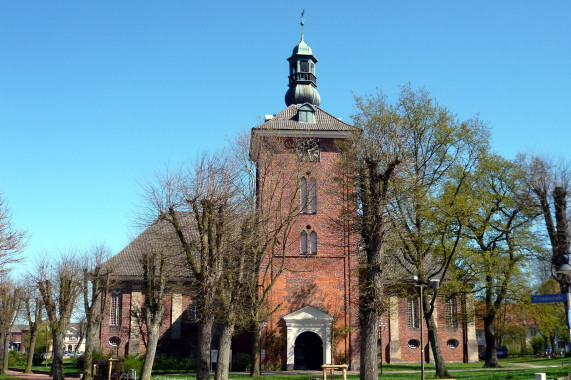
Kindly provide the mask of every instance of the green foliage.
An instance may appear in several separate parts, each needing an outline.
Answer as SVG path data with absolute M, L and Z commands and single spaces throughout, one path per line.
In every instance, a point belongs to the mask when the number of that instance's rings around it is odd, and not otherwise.
M 154 358 L 153 367 L 153 372 L 171 373 L 184 372 L 194 371 L 196 368 L 196 364 L 192 356 L 181 358 L 176 358 L 165 356 L 158 356 Z M 145 356 L 140 356 L 138 360 L 141 360 L 141 368 Z
M 12 367 L 16 367 L 21 368 L 25 367 L 25 366 L 27 362 L 27 354 L 23 353 L 14 350 L 10 350 L 12 351 L 9 351 L 9 366 Z
M 530 342 L 533 352 L 534 355 L 542 354 L 545 351 L 544 340 L 541 336 L 534 336 L 531 340 L 531 342 Z
M 123 359 L 125 359 L 124 364 L 124 371 L 128 371 L 132 369 L 136 370 L 136 371 L 138 375 L 141 371 L 143 364 L 144 359 L 144 355 L 128 355 Z
M 246 353 L 239 353 L 234 360 L 233 365 L 233 370 L 236 371 L 249 371 L 251 368 L 251 355 L 250 355 Z

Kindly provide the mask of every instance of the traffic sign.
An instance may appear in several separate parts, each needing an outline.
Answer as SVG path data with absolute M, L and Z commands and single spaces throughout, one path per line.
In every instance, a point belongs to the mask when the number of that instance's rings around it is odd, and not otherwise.
M 567 300 L 567 293 L 559 293 L 557 294 L 536 295 L 532 295 L 531 298 L 532 303 L 547 303 L 566 302 Z

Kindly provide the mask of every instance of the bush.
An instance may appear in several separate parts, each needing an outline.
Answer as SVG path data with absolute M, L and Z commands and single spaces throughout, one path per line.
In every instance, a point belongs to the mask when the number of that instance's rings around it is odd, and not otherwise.
M 239 353 L 236 357 L 233 362 L 233 366 L 232 367 L 234 371 L 249 371 L 251 368 L 251 355 L 250 355 L 246 353 Z
M 124 364 L 124 371 L 128 371 L 132 369 L 134 369 L 137 373 L 138 374 L 140 373 L 142 368 L 144 359 L 144 355 L 138 355 L 136 356 L 128 355 L 123 359 L 125 359 Z
M 194 361 L 192 357 L 178 358 L 169 357 L 160 355 L 156 357 L 153 363 L 153 372 L 186 372 L 195 370 L 196 368 Z
M 45 354 L 43 353 L 37 353 L 33 355 L 32 361 L 32 365 L 35 366 L 39 366 L 44 362 L 44 358 Z
M 26 366 L 27 360 L 27 355 L 24 353 L 19 352 L 14 350 L 10 350 L 12 351 L 9 351 L 9 360 L 8 362 L 10 367 L 14 367 L 23 368 Z
M 544 339 L 540 336 L 534 336 L 531 340 L 531 345 L 533 349 L 533 353 L 536 355 L 541 354 L 543 354 L 545 349 L 544 344 Z

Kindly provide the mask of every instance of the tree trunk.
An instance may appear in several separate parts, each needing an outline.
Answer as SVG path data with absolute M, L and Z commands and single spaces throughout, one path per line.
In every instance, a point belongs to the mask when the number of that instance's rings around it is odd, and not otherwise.
M 64 339 L 65 329 L 61 329 L 57 328 L 56 329 L 52 328 L 52 339 L 53 343 L 52 354 L 52 368 L 51 366 L 52 378 L 54 380 L 65 380 L 64 376 L 63 365 L 63 353 Z
M 361 364 L 360 369 L 360 379 L 369 380 L 378 380 L 378 359 L 377 354 L 378 346 L 378 335 L 377 331 L 378 323 L 377 313 L 369 312 L 361 316 L 361 345 L 360 360 Z
M 260 349 L 261 335 L 262 333 L 261 328 L 261 324 L 255 319 L 253 329 L 254 333 L 252 345 L 252 353 L 251 364 L 250 377 L 260 377 L 261 373 L 260 366 Z
M 27 362 L 25 368 L 24 373 L 28 374 L 32 373 L 33 356 L 34 356 L 35 348 L 36 343 L 39 332 L 39 328 L 38 328 L 37 324 L 31 328 L 30 343 L 28 350 Z
M 10 338 L 9 329 L 8 332 L 5 336 L 4 345 L 3 360 L 3 364 L 2 373 L 6 373 L 8 371 L 9 357 L 9 346 Z
M 156 352 L 156 348 L 160 337 L 160 320 L 155 322 L 148 328 L 147 337 L 148 342 L 145 356 L 143 365 L 140 376 L 139 380 L 150 380 L 155 356 Z
M 83 380 L 91 380 L 94 374 L 92 373 L 93 367 L 93 354 L 94 346 L 97 336 L 97 327 L 92 325 L 89 322 L 86 328 L 85 345 L 84 359 Z
M 0 374 L 4 374 L 5 373 L 4 368 L 4 358 L 5 344 L 6 336 L 7 336 L 4 330 L 2 328 L 0 331 Z
M 198 352 L 197 375 L 197 380 L 210 380 L 210 355 L 212 334 L 213 316 L 208 315 L 199 323 L 198 330 Z
M 423 298 L 423 312 L 424 318 L 426 322 L 428 333 L 428 339 L 433 353 L 435 365 L 435 378 L 450 378 L 450 374 L 447 370 L 440 345 L 438 334 L 438 330 L 436 325 L 434 321 L 434 313 L 427 314 L 427 311 L 430 307 L 430 301 L 429 297 L 425 295 Z
M 485 361 L 484 368 L 498 368 L 499 366 L 497 358 L 496 341 L 496 337 L 493 325 L 493 322 L 495 318 L 495 314 L 484 316 L 484 328 L 486 344 L 486 357 Z
M 221 333 L 219 346 L 217 366 L 215 376 L 215 380 L 228 380 L 230 363 L 230 358 L 231 342 L 235 327 L 234 324 L 228 324 L 223 326 Z

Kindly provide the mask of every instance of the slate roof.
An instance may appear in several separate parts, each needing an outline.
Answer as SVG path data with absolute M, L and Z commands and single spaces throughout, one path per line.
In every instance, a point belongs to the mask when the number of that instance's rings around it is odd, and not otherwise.
M 156 221 L 146 229 L 120 252 L 105 262 L 104 267 L 109 269 L 113 275 L 120 278 L 129 277 L 143 278 L 143 269 L 141 261 L 145 252 L 150 252 L 154 250 L 168 255 L 168 264 L 167 272 L 170 277 L 190 277 L 190 269 L 186 257 L 173 228 L 167 221 Z M 184 223 L 192 224 L 193 219 L 188 215 L 182 219 Z M 190 228 L 187 230 L 194 230 Z
M 312 106 L 315 108 L 315 123 L 301 122 L 298 121 L 298 109 L 303 104 L 292 104 L 269 120 L 253 128 L 255 130 L 278 130 L 301 131 L 329 131 L 352 132 L 357 131 L 360 129 L 340 120 L 327 112 L 316 106 Z

